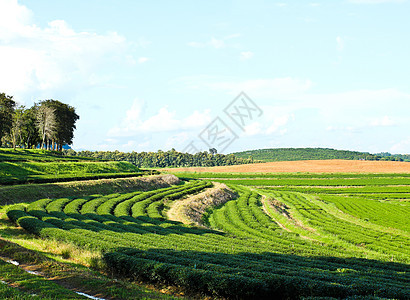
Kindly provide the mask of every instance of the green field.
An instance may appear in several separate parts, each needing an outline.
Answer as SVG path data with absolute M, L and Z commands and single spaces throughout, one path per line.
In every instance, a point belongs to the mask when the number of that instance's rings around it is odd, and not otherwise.
M 409 283 L 410 237 L 408 217 L 410 210 L 410 179 L 408 174 L 286 174 L 278 175 L 244 174 L 240 176 L 227 174 L 185 174 L 180 177 L 195 179 L 184 184 L 145 192 L 140 191 L 72 198 L 44 199 L 35 202 L 6 207 L 8 217 L 29 232 L 47 240 L 54 240 L 75 245 L 81 249 L 102 253 L 104 262 L 110 272 L 133 280 L 178 286 L 198 295 L 234 298 L 271 298 L 272 294 L 279 298 L 330 297 L 338 298 L 357 297 L 409 299 L 410 295 Z M 219 207 L 210 208 L 203 218 L 207 229 L 168 220 L 166 212 L 173 202 L 202 191 L 211 185 L 208 180 L 202 181 L 201 177 L 227 183 L 239 196 Z
M 101 161 L 78 157 L 62 156 L 61 153 L 55 151 L 35 150 L 27 150 L 19 149 L 15 150 L 7 149 L 0 149 L 0 185 L 54 182 L 89 179 L 110 178 L 136 176 L 140 176 L 145 174 L 140 169 L 128 162 Z
M 96 161 L 96 159 L 87 157 L 71 156 L 64 156 L 61 152 L 55 151 L 35 149 L 20 149 L 0 148 L 0 162 L 7 161 L 21 161 L 42 162 L 65 161 Z

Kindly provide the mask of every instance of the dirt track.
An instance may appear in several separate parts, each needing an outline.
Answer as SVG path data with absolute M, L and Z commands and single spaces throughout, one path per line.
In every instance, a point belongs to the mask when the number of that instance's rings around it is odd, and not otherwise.
M 254 164 L 230 166 L 208 167 L 198 167 L 182 168 L 164 169 L 173 172 L 242 172 L 262 172 L 266 173 L 289 172 L 300 172 L 323 173 L 396 173 L 410 173 L 410 162 L 377 161 L 340 160 L 308 160 L 306 161 L 294 161 L 272 162 Z

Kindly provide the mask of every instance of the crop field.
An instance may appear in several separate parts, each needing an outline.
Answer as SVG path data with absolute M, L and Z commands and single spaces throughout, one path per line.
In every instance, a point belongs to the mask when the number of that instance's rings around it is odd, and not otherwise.
M 87 161 L 96 161 L 96 159 L 86 157 L 68 156 L 64 156 L 61 152 L 57 151 L 44 150 L 36 149 L 20 149 L 0 148 L 0 162 L 6 161 L 23 162 L 23 161 L 28 162 L 49 162 L 64 161 L 68 162 Z
M 78 157 L 64 156 L 60 153 L 55 151 L 51 151 L 27 149 L 0 149 L 0 185 L 10 185 L 32 183 L 38 183 L 57 182 L 106 178 L 111 178 L 140 176 L 154 173 L 151 171 L 143 171 L 134 165 L 128 162 L 112 161 L 100 161 L 93 159 Z
M 406 174 L 246 174 L 239 175 L 215 173 L 183 173 L 180 177 L 193 178 L 184 184 L 144 192 L 140 191 L 73 198 L 46 199 L 8 207 L 7 215 L 13 222 L 39 237 L 73 244 L 85 250 L 101 251 L 108 270 L 118 276 L 148 282 L 175 285 L 203 295 L 232 298 L 300 298 L 313 296 L 343 298 L 354 296 L 406 299 L 410 298 L 410 253 L 408 216 L 410 212 L 410 175 Z M 167 211 L 173 202 L 202 191 L 211 186 L 211 180 L 226 183 L 238 196 L 222 205 L 208 209 L 202 219 L 208 227 L 199 227 L 167 219 Z
M 123 162 L 60 162 L 46 163 L 10 162 L 0 162 L 0 185 L 24 184 L 29 183 L 36 183 L 57 182 L 79 180 L 84 180 L 104 178 L 110 178 L 127 177 L 147 175 L 154 172 L 150 171 L 142 171 L 136 167 L 129 163 Z
M 257 172 L 270 173 L 278 173 L 282 172 L 293 173 L 297 172 L 310 173 L 410 173 L 410 162 L 384 161 L 370 161 L 352 160 L 332 159 L 330 160 L 313 160 L 291 161 L 280 161 L 274 162 L 258 163 L 243 165 L 208 167 L 197 167 L 171 168 L 165 169 L 171 172 L 207 172 L 230 173 L 253 173 Z

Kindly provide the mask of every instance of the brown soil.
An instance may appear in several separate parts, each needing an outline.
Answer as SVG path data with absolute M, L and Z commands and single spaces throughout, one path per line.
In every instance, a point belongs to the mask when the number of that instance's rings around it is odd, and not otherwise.
M 327 173 L 410 173 L 410 162 L 378 161 L 341 160 L 306 160 L 302 161 L 290 161 L 272 162 L 229 166 L 207 167 L 171 168 L 173 169 L 164 169 L 171 172 L 233 172 L 244 173 L 261 172 L 265 173 L 296 172 Z

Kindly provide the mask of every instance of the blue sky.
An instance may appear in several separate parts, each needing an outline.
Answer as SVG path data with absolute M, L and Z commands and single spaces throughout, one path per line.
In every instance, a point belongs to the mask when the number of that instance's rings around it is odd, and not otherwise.
M 276 1 L 143 1 L 121 0 L 56 1 L 0 0 L 0 91 L 12 95 L 21 104 L 31 106 L 35 100 L 56 99 L 74 106 L 79 116 L 73 149 L 134 151 L 185 150 L 190 143 L 198 150 L 206 150 L 211 146 L 224 153 L 251 149 L 285 147 L 323 147 L 371 152 L 410 153 L 410 37 L 409 0 Z M 243 91 L 259 110 L 243 118 L 241 127 L 224 110 Z M 224 144 L 210 134 L 210 128 L 235 137 Z

